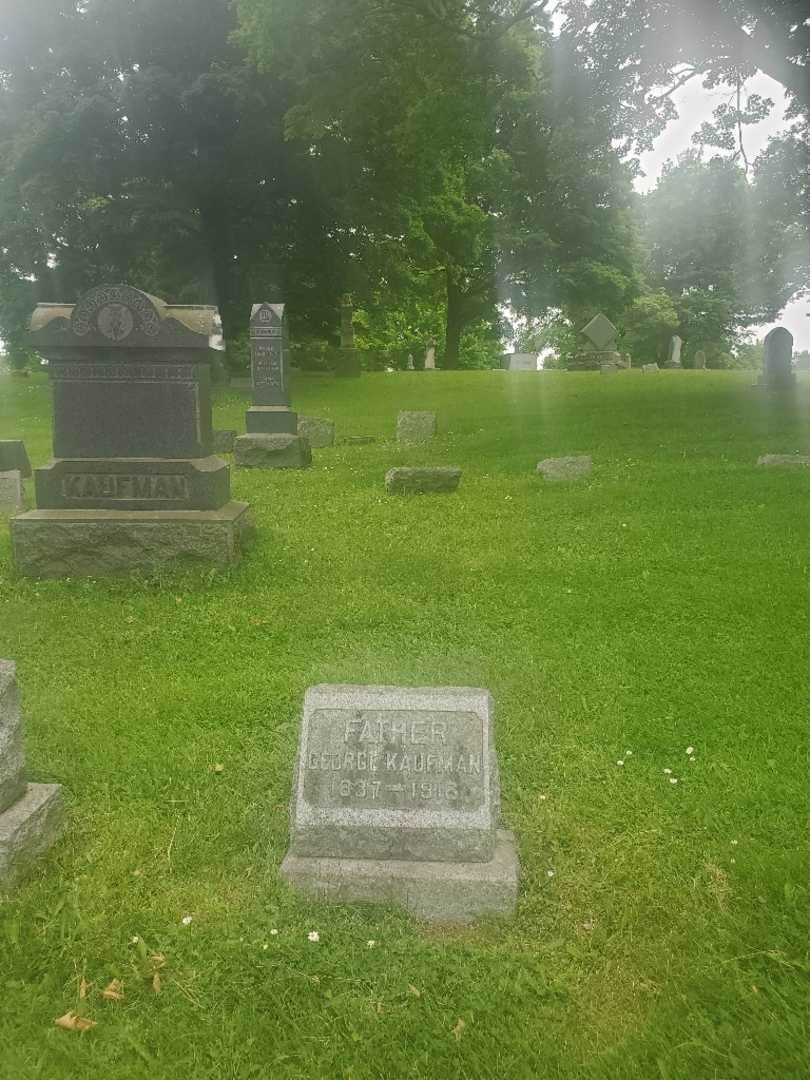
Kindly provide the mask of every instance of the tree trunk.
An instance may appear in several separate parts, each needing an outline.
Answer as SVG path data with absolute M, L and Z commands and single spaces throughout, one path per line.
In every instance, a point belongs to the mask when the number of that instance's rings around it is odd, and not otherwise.
M 455 280 L 454 269 L 451 265 L 446 269 L 447 284 L 446 341 L 443 362 L 443 369 L 457 369 L 459 365 L 460 345 L 462 332 L 464 327 L 463 310 L 463 295 Z
M 216 301 L 222 321 L 225 343 L 232 341 L 241 328 L 246 328 L 249 320 L 249 310 L 242 313 L 236 310 L 236 290 L 234 254 L 229 241 L 229 224 L 227 214 L 222 205 L 220 200 L 212 199 L 200 207 L 203 230 L 210 263 L 209 271 Z

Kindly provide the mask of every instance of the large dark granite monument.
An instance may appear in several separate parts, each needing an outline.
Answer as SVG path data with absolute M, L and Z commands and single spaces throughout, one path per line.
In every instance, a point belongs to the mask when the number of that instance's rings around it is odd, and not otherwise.
M 757 385 L 762 388 L 770 390 L 791 389 L 797 384 L 792 361 L 794 340 L 792 334 L 783 327 L 776 327 L 767 334 L 764 341 L 763 373 Z
M 247 503 L 230 501 L 229 466 L 213 454 L 210 388 L 216 308 L 200 306 L 174 306 L 124 284 L 94 288 L 76 305 L 40 304 L 31 319 L 31 344 L 48 362 L 53 391 L 53 462 L 35 472 L 37 509 L 11 520 L 13 551 L 18 570 L 30 576 L 87 576 L 153 569 L 170 563 L 229 563 L 235 560 L 252 533 Z
M 253 404 L 246 413 L 246 434 L 237 438 L 234 445 L 235 460 L 240 467 L 272 468 L 302 468 L 311 464 L 311 449 L 306 439 L 298 435 L 298 416 L 291 408 L 289 385 L 289 343 L 284 304 L 261 303 L 252 307 L 250 324 L 251 369 L 253 392 Z

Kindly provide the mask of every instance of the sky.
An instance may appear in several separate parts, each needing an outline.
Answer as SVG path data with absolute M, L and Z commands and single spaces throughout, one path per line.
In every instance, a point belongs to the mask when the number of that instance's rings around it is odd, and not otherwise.
M 641 156 L 641 164 L 645 175 L 636 182 L 637 189 L 644 192 L 653 188 L 666 160 L 673 160 L 691 145 L 691 137 L 705 119 L 710 121 L 714 107 L 728 97 L 729 89 L 719 88 L 709 91 L 697 80 L 682 87 L 672 98 L 679 112 L 678 120 L 672 121 L 657 141 L 652 151 Z M 747 91 L 771 98 L 776 105 L 765 122 L 747 128 L 745 139 L 746 154 L 751 161 L 764 149 L 769 138 L 788 126 L 784 120 L 785 98 L 782 86 L 764 74 L 760 73 L 746 84 Z M 752 333 L 761 338 L 775 325 L 785 326 L 794 335 L 794 350 L 810 350 L 810 297 L 789 304 L 778 322 L 761 327 L 752 328 Z

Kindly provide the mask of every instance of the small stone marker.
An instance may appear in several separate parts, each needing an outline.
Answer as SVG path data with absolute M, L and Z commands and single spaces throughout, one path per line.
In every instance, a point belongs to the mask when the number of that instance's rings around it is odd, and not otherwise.
M 215 429 L 213 433 L 213 447 L 214 453 L 233 453 L 235 441 L 238 435 L 236 430 Z
M 20 470 L 0 471 L 0 514 L 7 514 L 16 513 L 23 505 L 23 498 L 24 494 L 22 476 Z
M 600 363 L 600 370 L 602 374 L 612 374 L 618 372 L 619 368 L 615 363 Z
M 704 350 L 699 350 L 695 353 L 694 360 L 694 368 L 702 370 L 706 368 L 706 356 Z
M 792 334 L 786 329 L 782 327 L 776 327 L 767 334 L 764 341 L 763 373 L 759 380 L 758 385 L 766 389 L 776 390 L 781 389 L 792 389 L 796 384 L 796 377 L 792 364 L 793 344 L 794 340 Z
M 435 339 L 429 339 L 427 343 L 424 366 L 424 370 L 436 370 L 436 343 Z
M 17 516 L 11 522 L 13 556 L 20 572 L 33 577 L 92 576 L 156 570 L 172 564 L 223 565 L 237 561 L 253 534 L 247 503 L 231 501 L 228 464 L 214 455 L 210 387 L 218 311 L 210 306 L 172 305 L 127 285 L 102 285 L 87 292 L 76 305 L 40 303 L 31 319 L 31 344 L 47 361 L 53 392 L 53 462 L 35 471 L 37 509 Z
M 397 425 L 397 442 L 405 444 L 418 444 L 430 441 L 436 435 L 436 413 L 428 411 L 401 411 L 398 416 Z
M 461 469 L 454 467 L 397 467 L 386 472 L 385 481 L 386 490 L 390 494 L 419 494 L 457 491 L 461 477 Z
M 534 352 L 530 353 L 515 353 L 507 354 L 505 358 L 504 366 L 507 371 L 513 372 L 517 371 L 526 372 L 537 372 L 537 364 L 539 353 Z
M 298 422 L 298 434 L 305 437 L 312 449 L 319 449 L 333 446 L 335 442 L 335 423 L 329 420 L 315 417 L 301 416 Z
M 682 367 L 681 358 L 681 354 L 683 342 L 679 335 L 674 335 L 670 341 L 668 351 L 668 358 L 664 367 L 672 369 Z
M 246 434 L 236 438 L 234 445 L 235 462 L 238 466 L 250 468 L 304 468 L 311 464 L 310 444 L 298 434 L 298 415 L 290 408 L 289 375 L 289 344 L 284 304 L 261 303 L 253 305 L 250 322 L 251 367 L 253 387 L 253 404 L 246 413 Z
M 592 472 L 592 457 L 585 455 L 571 456 L 545 459 L 539 462 L 536 471 L 549 481 L 562 481 L 572 479 L 578 479 L 588 475 Z
M 810 467 L 810 456 L 794 455 L 778 455 L 771 454 L 762 456 L 757 460 L 757 465 L 761 467 L 777 468 L 786 467 Z
M 357 435 L 353 436 L 348 436 L 345 440 L 346 444 L 351 445 L 367 445 L 375 443 L 377 440 L 375 436 L 365 435 Z
M 378 686 L 322 685 L 307 690 L 291 801 L 291 846 L 280 873 L 294 887 L 316 898 L 340 902 L 392 902 L 402 905 L 418 918 L 440 922 L 466 922 L 486 914 L 512 914 L 517 899 L 518 861 L 512 835 L 498 828 L 499 784 L 491 715 L 491 698 L 486 690 L 463 688 L 402 688 Z
M 17 697 L 15 664 L 0 659 L 0 888 L 9 887 L 27 865 L 51 846 L 61 830 L 64 814 L 61 787 L 57 785 L 27 784 L 25 777 L 25 757 L 21 732 L 21 720 Z
M 0 440 L 0 472 L 19 471 L 23 479 L 28 479 L 32 477 L 32 471 L 29 459 L 23 442 L 19 440 Z
M 644 364 L 641 369 L 643 374 L 647 374 L 658 373 L 660 369 L 657 363 L 650 364 Z

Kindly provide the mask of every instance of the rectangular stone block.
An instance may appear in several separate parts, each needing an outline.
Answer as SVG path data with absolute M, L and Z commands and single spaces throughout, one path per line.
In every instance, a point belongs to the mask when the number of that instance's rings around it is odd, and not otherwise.
M 246 430 L 248 434 L 285 435 L 296 435 L 298 431 L 298 415 L 287 406 L 266 406 L 254 405 L 246 412 Z
M 387 471 L 385 478 L 386 491 L 391 494 L 421 494 L 443 492 L 453 492 L 457 490 L 461 479 L 461 469 L 454 467 L 398 467 Z
M 64 809 L 61 786 L 57 785 L 29 784 L 19 799 L 0 816 L 0 888 L 8 888 L 32 862 L 50 848 L 62 830 L 64 818 Z
M 331 447 L 335 444 L 335 423 L 329 420 L 315 417 L 301 416 L 298 421 L 298 434 L 307 439 L 311 448 L 316 449 Z
M 235 460 L 237 465 L 243 468 L 276 469 L 305 468 L 311 465 L 312 457 L 308 442 L 298 435 L 284 434 L 247 434 L 237 438 L 235 445 Z
M 757 465 L 761 467 L 780 468 L 805 468 L 810 467 L 810 456 L 794 454 L 796 455 L 776 455 L 770 454 L 761 456 L 758 460 Z
M 0 815 L 20 798 L 26 790 L 25 771 L 25 757 L 21 731 L 21 719 L 17 695 L 16 676 L 16 666 L 12 661 L 0 660 Z
M 397 442 L 413 445 L 429 441 L 436 435 L 436 413 L 428 411 L 401 411 L 398 416 L 397 425 Z
M 233 501 L 214 511 L 38 510 L 16 516 L 11 522 L 12 552 L 15 565 L 21 574 L 35 578 L 74 577 L 93 577 L 124 574 L 134 571 L 152 573 L 165 568 L 233 564 L 253 541 L 254 528 L 247 503 Z
M 644 364 L 641 369 L 643 374 L 651 374 L 659 372 L 659 367 L 657 363 L 650 364 Z
M 156 510 L 215 510 L 230 502 L 229 466 L 215 455 L 204 458 L 172 460 L 166 459 L 104 459 L 55 460 L 45 467 L 36 470 L 36 495 L 38 509 L 118 509 L 135 511 Z
M 49 370 L 53 386 L 54 404 L 53 452 L 55 458 L 202 458 L 212 454 L 212 438 L 209 364 L 184 362 L 181 352 L 176 361 L 168 356 L 159 360 L 146 349 L 141 355 L 129 350 L 125 358 L 117 356 L 81 361 L 50 360 Z
M 485 690 L 462 688 L 402 688 L 379 686 L 325 685 L 311 688 L 306 694 L 292 806 L 292 855 L 303 857 L 471 862 L 486 862 L 493 858 L 499 802 L 499 790 L 491 720 L 491 699 Z
M 16 513 L 23 505 L 24 494 L 22 476 L 20 470 L 0 472 L 0 513 L 7 514 Z
M 32 474 L 30 462 L 23 442 L 19 440 L 0 440 L 0 472 L 19 471 L 24 479 L 30 478 Z
M 315 899 L 341 903 L 363 902 L 398 904 L 416 918 L 430 922 L 451 923 L 467 923 L 482 916 L 513 914 L 516 906 L 519 871 L 517 854 L 512 834 L 499 829 L 492 859 L 486 862 L 455 862 L 305 858 L 288 854 L 279 870 L 282 878 L 301 892 Z
M 537 472 L 550 481 L 562 481 L 581 478 L 588 475 L 592 472 L 592 458 L 587 455 L 577 455 L 572 456 L 544 459 L 537 464 Z

